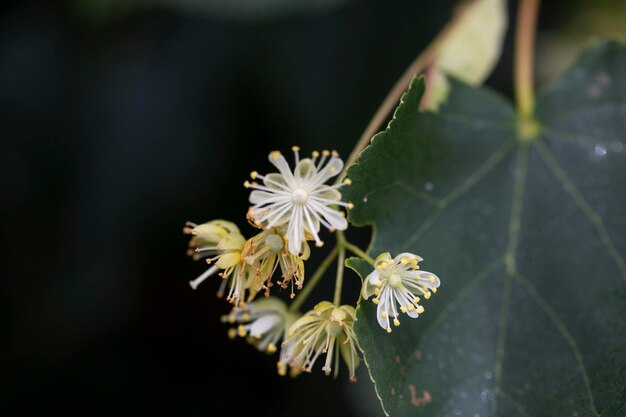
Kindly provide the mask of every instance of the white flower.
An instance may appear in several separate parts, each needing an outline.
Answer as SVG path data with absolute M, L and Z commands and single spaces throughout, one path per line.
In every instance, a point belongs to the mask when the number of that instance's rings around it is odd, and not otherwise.
M 313 152 L 312 158 L 299 159 L 299 147 L 294 147 L 295 161 L 295 169 L 293 173 L 281 152 L 274 151 L 269 154 L 269 161 L 278 169 L 280 173 L 271 173 L 264 176 L 254 172 L 250 173 L 253 180 L 258 178 L 264 181 L 262 185 L 256 182 L 244 182 L 246 187 L 254 189 L 250 194 L 251 216 L 256 225 L 269 229 L 279 227 L 284 231 L 290 252 L 297 255 L 302 251 L 302 245 L 308 236 L 312 236 L 318 247 L 323 244 L 318 235 L 321 224 L 330 230 L 345 230 L 347 226 L 345 214 L 331 206 L 342 206 L 351 208 L 353 204 L 341 202 L 340 186 L 351 184 L 349 180 L 335 185 L 326 185 L 327 180 L 341 173 L 344 163 L 335 152 L 323 151 L 319 160 L 320 152 Z
M 356 313 L 354 307 L 347 305 L 338 307 L 326 300 L 314 306 L 314 310 L 309 311 L 292 325 L 283 344 L 278 364 L 278 373 L 285 376 L 288 365 L 292 370 L 292 374 L 296 375 L 301 371 L 310 372 L 320 354 L 326 354 L 325 362 L 322 368 L 326 375 L 331 375 L 331 363 L 335 368 L 335 378 L 338 374 L 339 354 L 348 365 L 350 381 L 356 381 L 355 370 L 359 364 L 359 360 L 353 327 Z
M 222 317 L 223 322 L 228 322 L 232 324 L 239 323 L 238 327 L 229 330 L 229 335 L 232 339 L 237 336 L 244 337 L 248 334 L 250 343 L 254 345 L 258 350 L 270 353 L 276 352 L 279 341 L 283 339 L 287 330 L 298 318 L 299 314 L 289 311 L 284 302 L 277 298 L 272 297 L 257 300 L 248 304 L 243 308 L 235 310 L 229 315 Z
M 392 331 L 390 324 L 391 317 L 395 326 L 399 326 L 398 312 L 406 313 L 410 317 L 415 318 L 424 311 L 424 307 L 418 304 L 420 300 L 419 295 L 429 300 L 431 293 L 435 293 L 440 285 L 440 279 L 435 275 L 426 271 L 420 271 L 418 264 L 423 258 L 410 253 L 403 253 L 392 259 L 389 253 L 383 253 L 377 257 L 375 264 L 375 270 L 364 280 L 362 292 L 363 298 L 367 299 L 372 295 L 377 295 L 372 301 L 377 305 L 377 317 L 379 325 L 388 332 Z

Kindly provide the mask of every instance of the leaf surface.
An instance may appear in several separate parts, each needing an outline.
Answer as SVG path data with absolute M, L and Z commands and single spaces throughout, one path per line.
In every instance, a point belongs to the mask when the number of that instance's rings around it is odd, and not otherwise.
M 417 111 L 424 90 L 421 80 L 413 81 L 387 130 L 375 136 L 348 173 L 354 184 L 345 190 L 345 198 L 355 204 L 349 218 L 356 224 L 373 225 L 375 231 L 370 254 L 412 252 L 423 257 L 422 268 L 437 274 L 443 282 L 439 291 L 423 304 L 427 310 L 418 318 L 400 317 L 401 324 L 389 335 L 377 325 L 375 306 L 369 301 L 360 300 L 355 331 L 385 413 L 394 416 L 601 416 L 623 416 L 626 412 L 626 151 L 626 47 L 614 42 L 602 42 L 587 49 L 570 71 L 539 97 L 536 113 L 541 129 L 536 139 L 520 139 L 514 109 L 507 100 L 485 88 L 473 88 L 453 81 L 450 97 L 437 113 Z M 372 269 L 353 259 L 350 264 L 364 276 Z

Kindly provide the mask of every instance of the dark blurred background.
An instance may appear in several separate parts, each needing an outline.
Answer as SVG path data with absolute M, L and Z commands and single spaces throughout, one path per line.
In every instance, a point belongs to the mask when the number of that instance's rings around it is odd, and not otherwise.
M 244 225 L 248 193 L 241 185 L 251 170 L 268 171 L 267 152 L 300 144 L 304 152 L 329 147 L 346 156 L 392 84 L 449 19 L 455 1 L 295 0 L 233 1 L 161 1 L 159 7 L 144 7 L 148 1 L 76 0 L 54 3 L 39 1 L 5 2 L 0 17 L 0 276 L 0 415 L 62 414 L 67 415 L 147 415 L 204 416 L 226 409 L 234 416 L 263 414 L 311 416 L 381 414 L 367 374 L 361 371 L 359 384 L 348 384 L 344 371 L 336 381 L 323 376 L 321 370 L 294 380 L 277 377 L 274 358 L 257 352 L 241 340 L 231 341 L 218 317 L 229 309 L 225 302 L 216 299 L 217 281 L 211 280 L 194 293 L 187 283 L 205 269 L 185 256 L 187 238 L 180 233 L 184 222 L 226 218 Z M 545 82 L 562 70 L 588 36 L 623 30 L 626 14 L 623 1 L 546 1 L 541 14 L 539 43 L 540 81 Z M 502 59 L 487 84 L 511 95 L 511 36 L 509 32 Z M 357 299 L 357 277 L 349 276 L 352 288 L 343 295 L 347 303 Z M 331 298 L 332 283 L 324 284 L 315 298 Z M 356 231 L 353 238 L 367 244 L 368 231 Z M 311 266 L 324 254 L 316 252 Z

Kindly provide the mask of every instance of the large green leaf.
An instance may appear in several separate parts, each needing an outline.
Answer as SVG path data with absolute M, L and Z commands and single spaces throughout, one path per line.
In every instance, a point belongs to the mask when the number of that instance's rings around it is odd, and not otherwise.
M 401 318 L 401 325 L 389 335 L 376 324 L 374 304 L 360 300 L 356 333 L 385 412 L 393 416 L 601 416 L 626 416 L 626 162 L 626 46 L 609 41 L 588 48 L 573 68 L 540 97 L 536 111 L 541 130 L 535 139 L 520 139 L 514 109 L 507 100 L 487 89 L 455 84 L 448 101 L 437 114 L 417 111 L 423 89 L 420 79 L 412 83 L 387 130 L 377 135 L 348 173 L 354 184 L 346 190 L 346 198 L 356 203 L 349 217 L 355 224 L 375 226 L 371 253 L 412 251 L 423 257 L 422 268 L 440 275 L 442 288 L 425 304 L 426 312 L 416 319 Z M 352 265 L 364 275 L 372 269 L 354 261 Z

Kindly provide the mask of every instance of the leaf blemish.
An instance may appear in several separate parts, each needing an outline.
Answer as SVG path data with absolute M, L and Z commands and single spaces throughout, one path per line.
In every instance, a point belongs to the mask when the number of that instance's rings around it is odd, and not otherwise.
M 596 74 L 595 80 L 587 89 L 587 95 L 589 99 L 596 100 L 600 98 L 607 87 L 611 85 L 612 81 L 611 77 L 607 74 L 603 72 Z
M 409 388 L 411 396 L 411 404 L 417 407 L 428 404 L 428 403 L 432 402 L 432 397 L 429 391 L 423 389 L 422 396 L 418 396 L 416 392 L 415 386 L 413 384 L 409 384 Z

